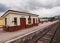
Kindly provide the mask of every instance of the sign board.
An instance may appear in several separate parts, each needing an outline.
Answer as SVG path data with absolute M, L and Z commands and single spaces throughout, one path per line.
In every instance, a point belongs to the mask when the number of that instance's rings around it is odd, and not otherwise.
M 25 16 L 21 16 L 21 18 L 25 18 Z

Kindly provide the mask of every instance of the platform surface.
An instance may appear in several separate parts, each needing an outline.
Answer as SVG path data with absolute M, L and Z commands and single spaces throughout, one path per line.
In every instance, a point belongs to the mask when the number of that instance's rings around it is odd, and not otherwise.
M 39 26 L 35 26 L 31 28 L 24 29 L 12 32 L 8 32 L 4 31 L 1 29 L 0 30 L 0 43 L 1 43 L 14 38 L 19 36 L 23 36 L 23 35 L 27 34 L 36 30 L 41 30 L 45 28 L 45 27 L 49 27 L 48 26 L 53 24 L 57 22 L 58 21 L 53 21 L 55 22 L 46 22 L 42 24 L 40 22 Z

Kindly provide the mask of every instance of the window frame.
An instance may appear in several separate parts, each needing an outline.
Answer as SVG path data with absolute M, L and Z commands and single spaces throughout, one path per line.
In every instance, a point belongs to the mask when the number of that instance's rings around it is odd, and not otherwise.
M 14 25 L 17 25 L 17 17 L 14 17 Z
M 28 24 L 31 24 L 31 18 L 28 18 Z

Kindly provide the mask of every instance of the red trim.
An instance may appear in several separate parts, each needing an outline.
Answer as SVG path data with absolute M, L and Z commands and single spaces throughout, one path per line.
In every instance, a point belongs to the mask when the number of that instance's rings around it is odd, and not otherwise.
M 20 26 L 7 26 L 9 27 L 4 26 L 3 29 L 3 30 L 8 31 L 16 31 L 22 29 L 22 27 Z
M 34 26 L 38 26 L 39 23 L 35 23 Z
M 3 26 L 3 30 L 8 31 L 7 27 L 8 28 L 9 27 Z
M 8 31 L 15 31 L 23 29 L 23 27 L 21 26 L 7 26 L 9 27 L 4 26 L 3 29 L 3 30 Z M 26 24 L 25 28 L 29 28 L 34 26 L 38 26 L 38 23 L 35 24 L 27 25 Z
M 29 25 L 27 23 L 26 28 L 34 27 L 33 26 L 33 24 Z

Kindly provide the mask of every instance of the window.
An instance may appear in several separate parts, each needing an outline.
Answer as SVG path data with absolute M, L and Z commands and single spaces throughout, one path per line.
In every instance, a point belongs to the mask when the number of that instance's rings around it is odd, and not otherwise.
M 31 18 L 28 18 L 28 24 L 31 24 Z
M 36 19 L 36 24 L 37 22 L 37 17 Z
M 7 25 L 7 18 L 5 18 L 5 25 Z
M 17 25 L 17 17 L 14 17 L 14 24 Z

